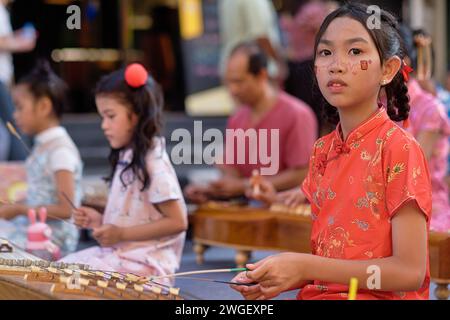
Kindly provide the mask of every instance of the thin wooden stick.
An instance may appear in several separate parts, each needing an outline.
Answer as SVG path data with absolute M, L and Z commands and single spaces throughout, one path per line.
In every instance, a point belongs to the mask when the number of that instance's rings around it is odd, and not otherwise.
M 13 125 L 8 121 L 7 123 L 6 121 L 6 125 L 8 129 L 11 133 L 13 135 L 20 141 L 25 148 L 28 153 L 31 154 L 31 150 L 30 148 L 25 142 L 21 136 L 17 131 Z
M 149 281 L 165 278 L 170 278 L 179 276 L 190 275 L 198 274 L 219 273 L 224 273 L 237 272 L 248 271 L 248 269 L 246 268 L 231 268 L 229 269 L 219 269 L 201 270 L 185 272 L 171 274 L 153 277 L 149 277 Z
M 62 191 L 61 193 L 63 196 L 74 210 L 77 210 L 78 209 L 68 196 L 65 192 Z
M 248 283 L 242 283 L 229 281 L 212 279 L 208 278 L 187 277 L 184 276 L 179 276 L 178 279 L 184 279 L 200 281 L 208 282 L 212 282 L 225 284 L 236 285 L 250 286 L 258 284 L 256 282 Z

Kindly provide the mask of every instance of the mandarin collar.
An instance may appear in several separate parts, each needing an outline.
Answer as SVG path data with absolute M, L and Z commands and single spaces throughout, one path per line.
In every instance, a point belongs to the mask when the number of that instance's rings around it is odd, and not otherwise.
M 340 133 L 341 129 L 341 124 L 339 123 L 336 128 L 335 133 L 335 138 L 337 143 L 344 146 L 344 148 L 350 146 L 354 143 L 359 140 L 373 130 L 381 125 L 390 118 L 389 117 L 385 108 L 386 107 L 381 107 L 376 111 L 367 119 L 360 124 L 354 129 L 350 132 L 346 140 L 343 141 Z

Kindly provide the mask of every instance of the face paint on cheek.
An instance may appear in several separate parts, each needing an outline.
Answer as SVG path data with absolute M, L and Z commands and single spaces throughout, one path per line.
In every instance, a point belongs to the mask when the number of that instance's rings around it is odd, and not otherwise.
M 361 70 L 368 70 L 368 67 L 369 61 L 365 60 L 361 60 L 360 62 Z

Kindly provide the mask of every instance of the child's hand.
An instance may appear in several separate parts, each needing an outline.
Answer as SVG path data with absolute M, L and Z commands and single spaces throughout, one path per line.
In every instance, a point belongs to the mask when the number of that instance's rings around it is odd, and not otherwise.
M 74 210 L 73 216 L 74 222 L 78 227 L 83 228 L 95 228 L 101 226 L 103 217 L 99 212 L 94 209 L 87 207 L 81 207 L 76 210 Z
M 93 235 L 95 239 L 99 242 L 102 247 L 109 247 L 117 243 L 122 241 L 122 239 L 123 229 L 115 225 L 107 224 L 106 224 L 94 229 Z
M 191 184 L 187 186 L 184 190 L 184 194 L 186 198 L 195 203 L 203 203 L 207 201 L 208 199 L 207 191 L 205 187 L 203 187 Z
M 261 291 L 261 288 L 259 284 L 256 284 L 251 286 L 241 285 L 230 285 L 231 288 L 237 291 L 247 300 L 258 300 L 263 298 L 263 295 Z M 253 281 L 246 276 L 246 272 L 242 272 L 237 275 L 231 280 L 232 282 L 243 283 L 252 283 Z
M 304 276 L 308 254 L 298 253 L 283 253 L 268 257 L 254 264 L 248 264 L 247 267 L 250 271 L 246 272 L 246 277 L 255 282 L 259 283 L 261 295 L 258 296 L 258 299 L 270 299 L 276 297 L 282 292 L 302 287 L 307 282 Z
M 275 189 L 272 183 L 260 176 L 259 176 L 258 180 L 259 188 L 258 192 L 255 193 L 255 188 L 253 188 L 254 179 L 253 176 L 250 180 L 250 186 L 246 191 L 246 196 L 249 198 L 255 199 L 263 202 L 267 205 L 269 206 L 273 204 L 276 200 L 277 194 Z

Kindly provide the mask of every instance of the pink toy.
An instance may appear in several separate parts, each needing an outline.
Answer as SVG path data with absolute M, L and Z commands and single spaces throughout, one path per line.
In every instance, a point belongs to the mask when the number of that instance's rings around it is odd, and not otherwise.
M 60 248 L 53 243 L 52 244 L 51 237 L 52 231 L 50 227 L 46 224 L 47 212 L 46 208 L 39 208 L 39 218 L 40 222 L 36 222 L 36 211 L 33 209 L 29 209 L 28 214 L 30 225 L 27 230 L 27 239 L 26 250 L 31 253 L 32 252 L 37 254 L 35 255 L 42 256 L 36 252 L 40 252 L 47 255 L 51 253 L 51 260 L 58 260 L 60 257 Z

